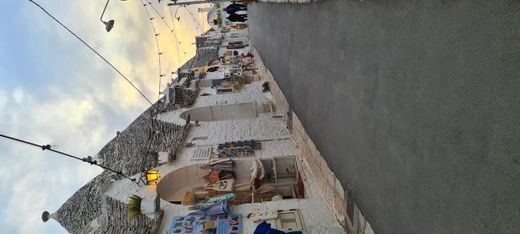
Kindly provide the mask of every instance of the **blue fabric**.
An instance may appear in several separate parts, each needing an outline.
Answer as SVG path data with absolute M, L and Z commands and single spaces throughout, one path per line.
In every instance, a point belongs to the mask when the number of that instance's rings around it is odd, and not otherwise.
M 264 221 L 258 225 L 254 232 L 254 234 L 302 234 L 302 231 L 288 232 L 287 233 L 276 229 L 271 228 L 271 224 L 270 224 L 265 221 Z
M 190 231 L 192 233 L 200 233 L 203 229 L 203 224 L 199 220 L 205 216 L 195 215 L 187 215 L 189 216 L 179 217 L 175 217 L 172 221 L 171 227 L 169 231 L 168 229 L 168 234 L 181 233 L 186 233 L 186 231 Z M 176 232 L 176 230 L 180 230 L 182 232 Z M 193 222 L 190 222 L 191 219 L 193 219 Z
M 242 234 L 242 217 L 240 214 L 236 214 L 230 213 L 231 214 L 224 215 L 212 216 L 196 215 L 178 216 L 173 218 L 170 229 L 166 232 L 169 234 L 182 233 L 200 234 L 203 230 L 203 223 L 209 220 L 216 220 L 216 230 L 209 230 L 204 232 L 208 234 L 214 233 L 219 234 L 227 234 L 231 231 L 235 230 L 238 234 Z
M 217 222 L 217 234 L 225 234 L 229 233 L 230 229 L 230 225 L 228 221 L 229 220 L 225 220 L 219 219 Z
M 208 207 L 205 211 L 206 215 L 211 215 L 209 216 L 216 215 L 227 214 L 228 212 L 228 205 L 227 201 L 225 201 L 223 202 L 216 203 L 213 205 Z
M 274 229 L 271 228 L 271 224 L 270 224 L 265 221 L 264 221 L 258 225 L 254 232 L 254 234 L 285 234 L 285 232 Z

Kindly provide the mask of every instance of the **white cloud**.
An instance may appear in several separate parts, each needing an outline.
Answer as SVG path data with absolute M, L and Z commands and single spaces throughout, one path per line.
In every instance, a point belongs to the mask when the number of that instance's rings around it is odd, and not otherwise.
M 1 85 L 0 87 L 0 113 L 5 111 L 4 110 L 4 109 L 8 101 L 8 97 L 6 92 L 3 89 Z
M 75 190 L 69 187 L 71 183 L 77 183 L 78 177 L 76 176 L 86 174 L 92 176 L 100 170 L 91 170 L 88 165 L 81 165 L 70 163 L 65 163 L 69 166 L 62 165 L 55 168 L 38 166 L 40 167 L 28 166 L 20 169 L 15 179 L 11 178 L 12 188 L 10 192 L 12 196 L 10 200 L 6 201 L 7 206 L 5 209 L 9 215 L 5 221 L 20 228 L 19 229 L 20 233 L 38 233 L 44 230 L 46 224 L 42 223 L 40 216 L 44 210 L 48 210 L 52 212 L 57 208 L 49 207 L 49 204 L 56 200 L 65 201 L 70 194 Z M 79 181 L 86 183 L 90 178 L 82 176 Z M 59 161 L 64 159 L 49 158 L 49 161 L 54 162 Z
M 14 90 L 12 95 L 14 100 L 16 104 L 22 104 L 24 102 L 25 98 L 25 91 L 23 89 L 19 87 Z
M 56 209 L 76 190 L 100 172 L 101 170 L 74 160 L 33 147 L 1 139 L 2 151 L 0 170 L 2 193 L 11 197 L 4 204 L 4 209 L 8 213 L 7 220 L 2 221 L 19 228 L 19 233 L 38 233 L 45 229 L 39 217 L 42 211 Z M 0 127 L 2 133 L 32 141 L 38 144 L 57 143 L 61 150 L 81 157 L 95 154 L 111 136 L 107 132 L 106 115 L 97 111 L 101 109 L 100 103 L 95 101 L 90 95 L 85 98 L 63 98 L 63 93 L 46 94 L 47 99 L 36 101 L 28 93 L 23 94 L 24 105 L 20 105 L 15 94 L 19 88 L 8 92 L 13 94 L 13 98 L 5 102 L 5 107 L 14 111 L 0 112 Z

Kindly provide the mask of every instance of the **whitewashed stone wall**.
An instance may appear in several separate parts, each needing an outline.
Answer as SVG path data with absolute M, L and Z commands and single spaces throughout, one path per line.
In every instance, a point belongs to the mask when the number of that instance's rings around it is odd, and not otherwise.
M 146 215 L 142 215 L 135 219 L 129 218 L 128 215 L 128 205 L 120 201 L 109 196 L 103 196 L 105 209 L 99 221 L 100 226 L 96 229 L 89 232 L 90 233 L 97 233 L 101 234 L 108 233 L 120 234 L 131 233 L 140 233 L 147 234 L 156 233 L 162 218 L 162 212 L 152 217 Z

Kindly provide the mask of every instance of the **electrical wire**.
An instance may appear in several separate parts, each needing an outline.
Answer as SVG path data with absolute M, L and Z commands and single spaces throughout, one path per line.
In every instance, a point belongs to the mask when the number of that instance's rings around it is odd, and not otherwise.
M 177 37 L 176 32 L 168 23 L 164 18 L 157 10 L 153 5 L 151 2 L 147 1 L 149 5 L 157 15 L 168 28 L 173 36 L 174 36 L 178 44 L 179 44 L 182 51 L 185 56 L 186 54 L 186 53 L 180 42 Z M 175 27 L 175 25 L 173 19 L 172 18 L 172 22 Z M 185 58 L 184 55 L 183 57 Z M 170 9 L 171 11 L 171 8 Z
M 177 49 L 176 53 L 177 51 L 178 63 L 180 64 L 179 46 L 179 43 L 177 39 L 176 34 L 175 23 L 173 14 L 172 9 L 172 7 L 169 7 L 172 22 L 173 28 L 173 30 L 171 30 L 175 32 L 174 36 L 175 35 Z M 178 11 L 178 8 L 177 9 Z
M 122 171 L 118 171 L 98 163 L 89 156 L 90 157 L 83 158 L 70 154 L 60 151 L 52 149 L 50 145 L 41 145 L 28 141 L 9 136 L 0 133 L 0 137 L 4 137 L 4 138 L 22 143 L 39 148 L 43 150 L 48 150 L 61 155 L 74 159 L 89 163 L 89 164 L 97 166 L 103 169 L 114 173 L 130 180 L 135 183 L 136 183 L 136 179 L 130 177 L 123 174 Z
M 176 51 L 179 64 L 180 65 L 179 45 L 183 53 L 183 58 L 184 60 L 187 53 L 186 53 L 177 36 L 177 32 L 175 28 L 175 23 L 172 11 L 170 6 L 170 14 L 172 22 L 172 26 L 166 21 L 164 15 L 163 17 L 150 1 L 146 0 L 141 0 L 141 2 L 145 8 L 146 9 L 146 13 L 150 19 L 151 20 L 155 19 L 151 16 L 151 15 L 146 7 L 149 6 L 157 16 L 163 23 L 167 26 L 176 42 L 176 46 L 177 50 Z M 156 42 L 158 50 L 159 51 L 159 43 L 157 38 L 158 34 L 152 22 L 152 27 L 156 36 Z M 193 17 L 192 13 L 188 11 L 195 23 L 199 25 L 200 28 L 200 23 L 199 23 L 193 19 Z M 160 82 L 161 80 L 162 76 L 165 76 L 164 75 L 161 70 L 160 73 Z M 160 97 L 160 83 L 159 84 L 159 88 L 158 101 Z M 161 62 L 159 57 L 159 67 Z M 159 52 L 159 56 L 161 53 L 162 52 Z M 174 73 L 173 71 L 172 74 Z
M 150 1 L 146 0 L 147 4 L 153 11 L 156 15 L 166 26 L 175 40 L 176 42 L 176 51 L 178 62 L 178 67 L 182 66 L 181 65 L 180 51 L 182 51 L 183 56 L 182 54 L 183 59 L 186 59 L 187 54 L 178 37 L 177 34 L 174 17 L 173 16 L 172 8 L 170 7 L 169 9 L 172 22 L 171 26 L 165 19 L 165 17 L 161 15 L 159 11 L 157 9 Z M 172 75 L 176 73 L 177 72 L 173 71 L 171 73 Z M 178 9 L 177 7 L 176 11 L 176 13 Z
M 103 56 L 88 44 L 80 37 L 72 31 L 41 6 L 33 0 L 27 0 L 32 3 L 38 7 L 45 13 L 70 33 L 80 41 L 99 57 L 104 61 L 113 69 L 132 86 L 155 110 L 156 108 L 153 104 L 144 94 L 144 93 L 135 86 L 132 81 L 131 81 L 118 69 L 110 62 Z
M 157 31 L 154 25 L 153 20 L 154 19 L 150 14 L 147 7 L 148 3 L 147 5 L 143 0 L 141 0 L 141 2 L 146 13 L 150 21 L 151 27 L 153 31 L 157 50 L 158 62 L 159 73 L 158 92 L 157 101 L 159 101 L 161 92 L 161 85 L 162 77 L 164 76 L 162 72 L 161 57 L 162 53 L 160 47 L 159 40 L 158 38 L 160 34 Z
M 188 14 L 191 16 L 192 20 L 201 31 L 202 34 L 204 31 L 201 25 L 200 26 L 200 22 L 197 22 L 199 21 L 195 19 L 195 17 L 191 11 L 186 7 L 183 8 L 188 12 Z

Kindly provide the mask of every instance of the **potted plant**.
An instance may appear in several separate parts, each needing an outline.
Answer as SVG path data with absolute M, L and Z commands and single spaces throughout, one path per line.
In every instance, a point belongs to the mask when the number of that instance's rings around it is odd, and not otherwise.
M 129 217 L 133 219 L 138 219 L 141 214 L 141 204 L 142 198 L 135 194 L 130 197 L 129 196 L 128 213 Z

